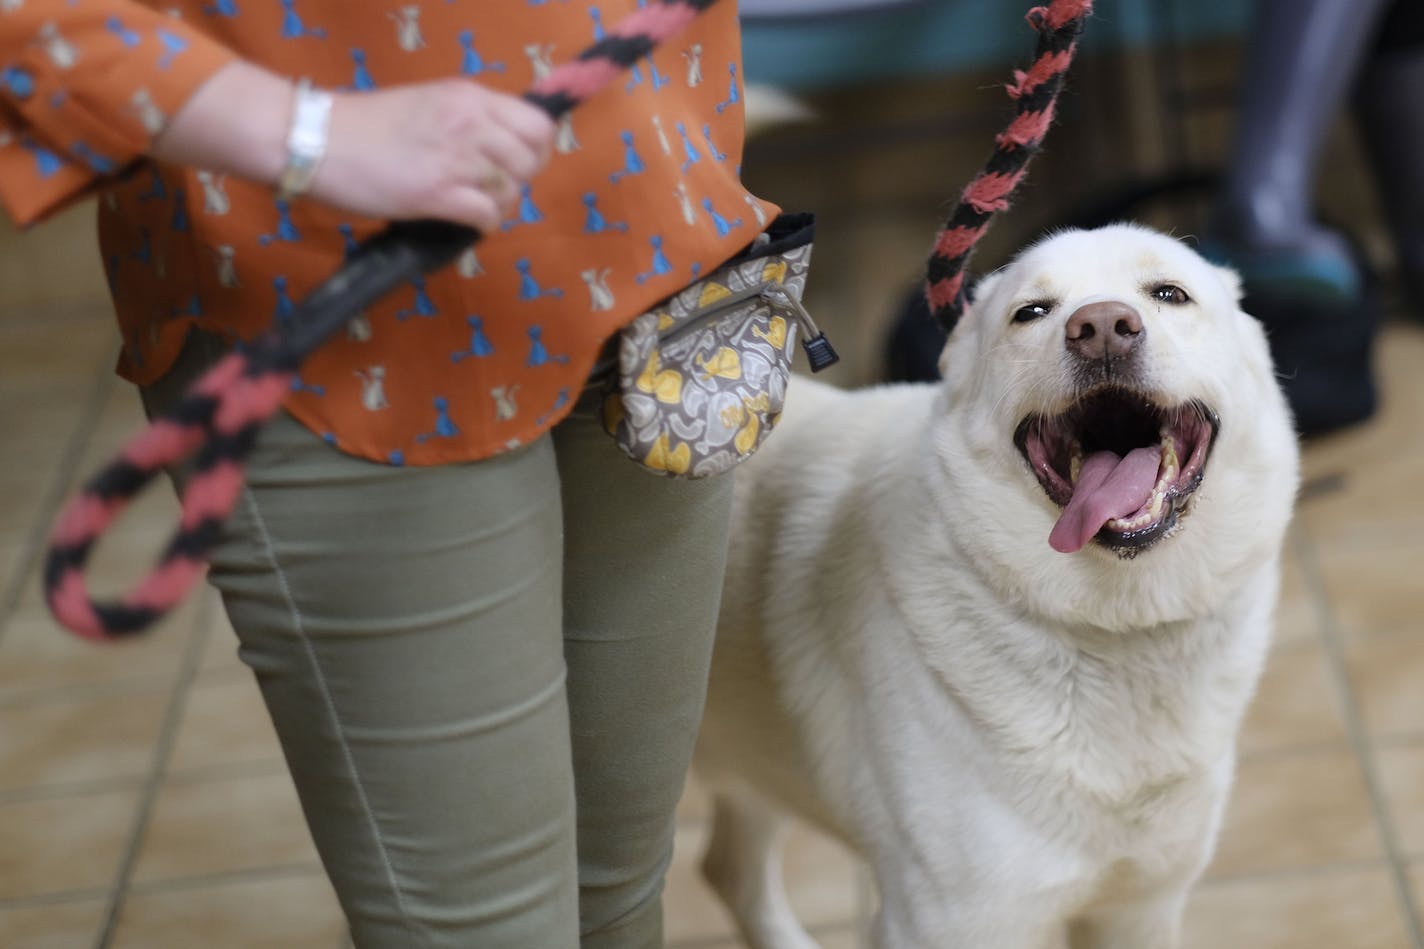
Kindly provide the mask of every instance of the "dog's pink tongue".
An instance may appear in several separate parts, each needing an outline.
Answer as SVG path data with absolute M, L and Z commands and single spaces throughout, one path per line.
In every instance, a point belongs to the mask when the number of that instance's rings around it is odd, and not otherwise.
M 1079 551 L 1111 519 L 1135 513 L 1148 502 L 1157 478 L 1161 454 L 1157 446 L 1133 449 L 1125 458 L 1108 451 L 1097 452 L 1084 459 L 1073 495 L 1050 534 L 1049 543 L 1053 549 L 1065 553 Z

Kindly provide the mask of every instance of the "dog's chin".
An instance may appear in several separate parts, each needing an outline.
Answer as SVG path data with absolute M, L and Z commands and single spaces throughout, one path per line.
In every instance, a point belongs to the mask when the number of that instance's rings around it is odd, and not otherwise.
M 1072 552 L 1090 541 L 1122 557 L 1134 557 L 1180 531 L 1203 479 L 1220 424 L 1216 411 L 1200 399 L 1172 402 L 1148 392 L 1105 384 L 1087 391 L 1060 413 L 1026 415 L 1014 432 L 1014 442 L 1049 499 L 1060 509 L 1051 540 L 1057 550 Z

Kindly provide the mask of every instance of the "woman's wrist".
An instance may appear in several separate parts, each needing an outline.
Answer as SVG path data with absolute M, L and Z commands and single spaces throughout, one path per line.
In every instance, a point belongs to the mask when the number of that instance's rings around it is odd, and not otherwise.
M 324 160 L 328 145 L 334 98 L 331 93 L 314 88 L 308 80 L 303 79 L 297 83 L 293 101 L 292 116 L 286 140 L 286 160 L 278 182 L 279 198 L 289 199 L 306 193 L 310 190 L 318 168 Z
M 150 154 L 164 162 L 229 173 L 255 182 L 277 185 L 287 162 L 287 138 L 292 115 L 294 83 L 250 63 L 240 61 L 227 64 L 196 90 L 154 140 Z

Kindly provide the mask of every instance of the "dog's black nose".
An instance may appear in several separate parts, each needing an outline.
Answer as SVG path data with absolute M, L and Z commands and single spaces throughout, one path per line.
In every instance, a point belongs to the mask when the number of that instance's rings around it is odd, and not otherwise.
M 1127 357 L 1140 345 L 1146 334 L 1140 315 L 1131 305 L 1117 301 L 1105 301 L 1085 305 L 1076 310 L 1068 319 L 1065 330 L 1065 341 L 1067 349 L 1085 360 L 1094 361 Z

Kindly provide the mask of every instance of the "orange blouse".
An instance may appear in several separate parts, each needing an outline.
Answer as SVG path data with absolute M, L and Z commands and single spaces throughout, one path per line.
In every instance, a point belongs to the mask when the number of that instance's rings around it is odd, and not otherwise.
M 192 327 L 244 340 L 287 318 L 294 302 L 337 269 L 347 249 L 382 226 L 302 199 L 285 205 L 266 186 L 144 159 L 150 140 L 204 80 L 237 55 L 323 87 L 357 90 L 459 75 L 517 94 L 553 64 L 575 56 L 644 0 L 410 0 L 385 6 L 339 0 L 0 0 L 0 202 L 21 225 L 99 187 L 99 240 L 124 340 L 119 372 L 138 384 L 152 383 L 170 368 Z M 305 425 L 345 452 L 393 464 L 428 465 L 486 457 L 529 442 L 568 413 L 605 339 L 641 312 L 714 269 L 752 240 L 778 208 L 747 193 L 738 182 L 744 126 L 736 4 L 728 0 L 703 13 L 688 29 L 560 123 L 553 161 L 524 191 L 515 214 L 450 268 L 408 285 L 358 316 L 305 363 L 286 406 Z

